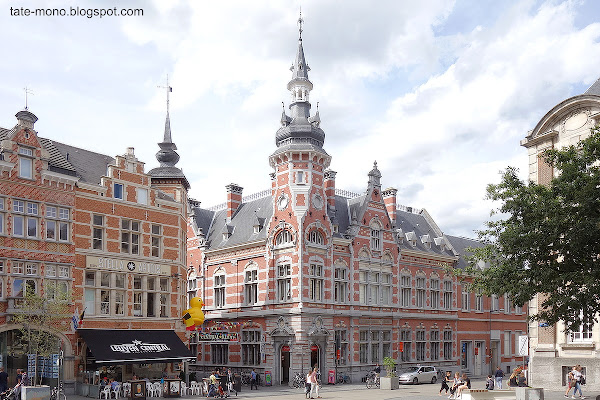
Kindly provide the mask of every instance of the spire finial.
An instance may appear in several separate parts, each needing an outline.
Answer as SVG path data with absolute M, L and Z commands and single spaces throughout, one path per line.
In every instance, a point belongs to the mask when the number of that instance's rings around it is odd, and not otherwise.
M 283 101 L 281 102 L 282 104 L 282 109 L 285 114 L 285 105 Z
M 25 93 L 25 110 L 28 110 L 28 96 L 29 94 L 33 95 L 34 94 L 32 90 L 26 86 L 23 89 Z
M 319 102 L 316 103 L 316 109 L 318 113 L 319 110 Z
M 302 18 L 301 10 L 301 6 L 300 5 L 299 17 L 298 21 L 299 33 L 299 41 L 302 41 L 302 31 L 303 33 L 302 26 L 303 22 L 304 22 Z
M 166 82 L 166 86 L 158 86 L 156 87 L 166 89 L 166 97 L 167 115 L 169 112 L 169 95 L 171 91 L 172 93 L 172 88 L 173 87 L 169 86 L 168 74 L 167 73 Z

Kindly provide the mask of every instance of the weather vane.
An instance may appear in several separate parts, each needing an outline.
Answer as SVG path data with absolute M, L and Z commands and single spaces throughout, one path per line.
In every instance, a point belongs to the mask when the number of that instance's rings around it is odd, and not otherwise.
M 34 94 L 32 90 L 29 88 L 27 87 L 23 88 L 23 89 L 25 93 L 25 110 L 28 110 L 28 96 L 29 94 L 33 95 Z
M 167 113 L 169 113 L 169 95 L 171 91 L 172 93 L 172 88 L 169 84 L 168 77 L 168 73 L 167 75 L 166 82 L 166 86 L 158 86 L 156 87 L 166 89 L 166 99 L 167 109 Z
M 298 22 L 299 30 L 299 40 L 302 40 L 302 36 L 301 36 L 303 31 L 302 29 L 302 25 L 304 21 L 303 21 L 301 13 L 301 6 L 300 9 Z

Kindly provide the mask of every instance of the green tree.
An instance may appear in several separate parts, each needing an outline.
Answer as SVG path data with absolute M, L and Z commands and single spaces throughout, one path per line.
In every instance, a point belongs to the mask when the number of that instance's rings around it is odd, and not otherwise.
M 515 168 L 510 167 L 503 171 L 501 183 L 488 185 L 486 198 L 498 202 L 500 206 L 491 213 L 495 218 L 485 224 L 487 228 L 477 233 L 484 245 L 480 248 L 471 249 L 470 266 L 465 272 L 473 278 L 473 289 L 482 289 L 485 294 L 507 294 L 515 304 L 522 306 L 540 292 L 538 314 L 529 316 L 534 320 L 543 321 L 552 324 L 563 320 L 568 329 L 578 329 L 582 323 L 593 324 L 600 307 L 600 127 L 591 130 L 591 135 L 577 144 L 557 150 L 553 149 L 545 151 L 543 158 L 559 174 L 547 185 L 539 185 L 532 182 L 527 183 L 519 179 Z M 489 267 L 482 269 L 476 264 L 480 260 L 486 262 Z
M 20 326 L 20 333 L 16 338 L 21 342 L 17 345 L 26 354 L 35 354 L 39 356 L 48 357 L 59 352 L 60 348 L 59 334 L 66 332 L 69 328 L 69 323 L 72 313 L 72 305 L 73 301 L 71 293 L 64 284 L 56 284 L 52 282 L 47 284 L 45 288 L 45 297 L 41 296 L 29 287 L 25 287 L 23 298 L 19 303 L 18 311 L 11 318 L 11 322 Z M 30 376 L 31 380 L 35 385 L 35 377 Z M 39 378 L 39 364 L 36 368 Z

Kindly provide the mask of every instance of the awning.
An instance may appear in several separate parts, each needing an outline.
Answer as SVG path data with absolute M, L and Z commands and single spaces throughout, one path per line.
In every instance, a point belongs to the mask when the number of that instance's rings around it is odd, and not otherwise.
M 166 330 L 112 330 L 90 329 L 78 329 L 77 331 L 84 340 L 94 356 L 96 363 L 112 364 L 173 362 L 195 358 L 174 331 Z

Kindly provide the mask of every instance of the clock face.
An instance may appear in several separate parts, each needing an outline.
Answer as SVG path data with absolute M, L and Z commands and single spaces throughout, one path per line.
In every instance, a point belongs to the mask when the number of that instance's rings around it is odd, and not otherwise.
M 324 203 L 323 198 L 318 194 L 314 194 L 312 198 L 313 202 L 313 206 L 317 209 L 321 209 L 323 207 Z
M 287 206 L 289 202 L 288 197 L 284 194 L 282 194 L 279 198 L 277 204 L 278 202 L 278 206 L 279 210 L 284 210 Z

